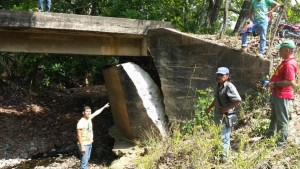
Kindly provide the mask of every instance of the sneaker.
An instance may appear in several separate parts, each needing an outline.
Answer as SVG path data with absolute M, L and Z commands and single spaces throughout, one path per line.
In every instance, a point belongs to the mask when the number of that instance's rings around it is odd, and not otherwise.
M 33 11 L 36 12 L 41 12 L 38 8 L 34 8 Z
M 248 46 L 241 46 L 241 50 L 244 51 L 246 51 L 247 47 Z
M 284 148 L 286 148 L 286 142 L 277 141 L 277 147 Z
M 221 155 L 219 161 L 219 162 L 223 164 L 227 162 L 227 157 L 225 155 Z

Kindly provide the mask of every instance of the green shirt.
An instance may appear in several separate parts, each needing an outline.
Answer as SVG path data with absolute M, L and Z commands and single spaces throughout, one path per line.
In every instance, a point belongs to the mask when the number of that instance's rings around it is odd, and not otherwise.
M 257 22 L 268 22 L 268 11 L 269 7 L 273 5 L 274 3 L 274 1 L 272 0 L 259 0 L 261 1 L 256 0 L 252 0 L 250 8 L 253 12 L 254 17 L 254 21 Z

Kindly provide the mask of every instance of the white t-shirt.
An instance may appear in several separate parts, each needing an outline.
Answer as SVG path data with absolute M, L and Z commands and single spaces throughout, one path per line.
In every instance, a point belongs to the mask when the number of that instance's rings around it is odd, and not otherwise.
M 81 138 L 82 136 L 83 145 L 87 145 L 92 143 L 93 141 L 93 129 L 92 122 L 90 118 L 88 119 L 86 119 L 82 117 L 77 124 L 77 130 L 80 129 L 82 130 L 82 134 Z

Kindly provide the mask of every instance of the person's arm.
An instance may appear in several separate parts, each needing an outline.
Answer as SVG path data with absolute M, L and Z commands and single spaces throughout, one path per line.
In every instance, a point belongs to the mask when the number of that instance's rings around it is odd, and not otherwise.
M 241 101 L 240 100 L 236 100 L 236 101 L 231 102 L 228 107 L 224 108 L 222 108 L 220 109 L 220 113 L 226 113 L 231 109 L 235 108 L 238 104 L 240 104 Z
M 215 98 L 212 103 L 210 105 L 205 111 L 207 113 L 209 113 L 214 106 L 215 104 Z
M 281 80 L 283 81 L 270 82 L 269 85 L 270 88 L 274 88 L 288 86 L 297 86 L 296 81 L 295 80 L 289 81 L 291 80 Z
M 85 154 L 86 150 L 85 151 L 85 146 L 83 145 L 82 136 L 82 129 L 77 129 L 77 135 L 78 141 L 80 145 L 81 149 L 81 153 L 84 154 Z
M 109 103 L 106 104 L 101 108 L 97 110 L 92 114 L 91 115 L 90 117 L 91 119 L 100 114 L 104 109 L 109 107 Z
M 269 13 L 273 13 L 277 8 L 281 6 L 281 4 L 277 3 L 279 2 L 273 1 L 273 3 L 272 8 L 268 11 L 268 15 Z

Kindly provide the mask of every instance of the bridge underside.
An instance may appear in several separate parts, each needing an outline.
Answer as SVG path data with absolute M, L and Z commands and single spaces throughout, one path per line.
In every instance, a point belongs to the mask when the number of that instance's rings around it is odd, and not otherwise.
M 74 32 L 70 33 L 66 32 L 46 31 L 39 30 L 27 31 L 20 30 L 16 29 L 5 29 L 1 28 L 0 31 L 0 51 L 5 52 L 14 52 L 37 53 L 48 53 L 71 54 L 93 55 L 116 56 L 147 56 L 147 46 L 145 38 L 142 36 L 118 35 L 98 33 Z

